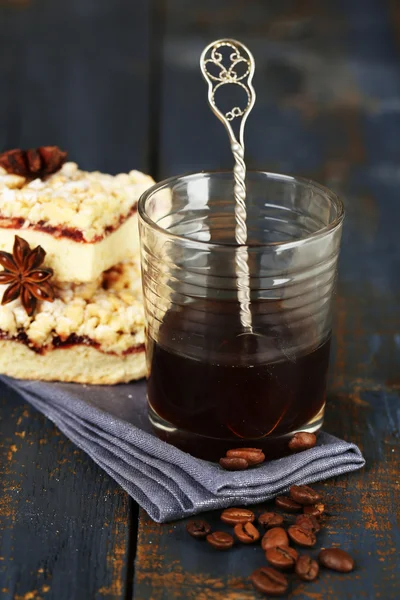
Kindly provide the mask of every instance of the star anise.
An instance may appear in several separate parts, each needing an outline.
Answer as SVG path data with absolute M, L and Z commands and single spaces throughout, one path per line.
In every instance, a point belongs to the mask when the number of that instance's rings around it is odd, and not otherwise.
M 10 150 L 0 154 L 0 166 L 4 168 L 7 172 L 25 177 L 29 179 L 42 178 L 59 170 L 67 158 L 67 153 L 61 150 L 56 146 L 44 146 L 27 150 L 16 149 Z
M 4 293 L 1 304 L 4 305 L 18 298 L 19 297 L 24 308 L 29 316 L 33 315 L 37 304 L 37 300 L 44 300 L 52 302 L 54 299 L 54 291 L 48 281 L 53 275 L 53 270 L 50 268 L 39 268 L 44 260 L 46 253 L 41 246 L 37 246 L 35 249 L 31 250 L 29 244 L 23 239 L 16 235 L 12 254 L 4 251 L 0 251 L 0 263 L 5 269 L 0 273 L 0 284 L 8 284 L 9 286 Z

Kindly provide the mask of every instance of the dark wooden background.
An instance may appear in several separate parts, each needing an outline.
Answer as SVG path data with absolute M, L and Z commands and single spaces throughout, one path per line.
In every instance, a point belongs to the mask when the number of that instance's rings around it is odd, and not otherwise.
M 207 108 L 205 87 L 197 65 L 201 49 L 216 37 L 237 37 L 249 45 L 257 60 L 255 83 L 259 99 L 246 127 L 249 166 L 308 176 L 333 188 L 344 197 L 347 211 L 337 301 L 335 340 L 326 429 L 360 445 L 368 461 L 365 470 L 318 486 L 327 496 L 331 516 L 320 544 L 339 543 L 353 552 L 359 568 L 351 575 L 325 574 L 315 584 L 297 584 L 291 596 L 303 600 L 387 600 L 400 598 L 399 530 L 400 310 L 400 2 L 396 0 L 245 0 L 0 0 L 0 149 L 58 143 L 84 168 L 116 172 L 138 167 L 158 178 L 190 170 L 231 166 L 226 134 Z M 41 416 L 17 397 L 2 389 L 0 401 L 0 600 L 145 600 L 193 599 L 234 600 L 258 598 L 246 578 L 264 559 L 251 548 L 237 548 L 228 555 L 216 555 L 208 546 L 195 544 L 184 534 L 184 523 L 155 525 L 107 475 Z

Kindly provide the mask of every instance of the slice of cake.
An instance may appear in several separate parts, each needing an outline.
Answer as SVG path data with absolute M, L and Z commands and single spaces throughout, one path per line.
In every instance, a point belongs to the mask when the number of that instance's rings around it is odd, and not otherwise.
M 54 300 L 44 301 L 38 299 L 33 314 L 29 317 L 20 296 L 0 307 L 0 373 L 17 378 L 97 384 L 114 384 L 143 378 L 146 373 L 145 350 L 144 315 L 141 297 L 140 272 L 138 259 L 119 264 L 94 281 L 84 285 L 52 283 Z M 8 287 L 0 284 L 0 299 Z M 41 297 L 34 288 L 27 288 Z
M 66 155 L 56 147 L 44 147 L 28 151 L 14 150 L 0 155 L 0 250 L 11 252 L 16 234 L 25 239 L 32 247 L 40 245 L 46 251 L 46 266 L 53 269 L 57 281 L 76 282 L 91 282 L 114 264 L 138 254 L 139 248 L 137 217 L 137 202 L 142 193 L 155 183 L 151 177 L 134 170 L 128 173 L 113 176 L 97 172 L 87 172 L 79 169 L 74 162 L 65 162 Z

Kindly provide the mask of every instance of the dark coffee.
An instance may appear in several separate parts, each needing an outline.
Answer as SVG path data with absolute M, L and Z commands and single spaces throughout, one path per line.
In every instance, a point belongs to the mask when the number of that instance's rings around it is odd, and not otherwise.
M 318 563 L 309 556 L 305 555 L 301 555 L 296 562 L 295 571 L 297 575 L 301 580 L 306 581 L 313 581 L 317 578 L 319 571 L 319 567 Z
M 316 444 L 316 435 L 312 433 L 304 432 L 297 432 L 289 442 L 289 449 L 293 452 L 298 452 L 307 450 L 313 448 Z
M 245 544 L 249 544 L 254 543 L 260 539 L 260 535 L 258 531 L 254 525 L 249 522 L 244 523 L 240 523 L 234 526 L 234 532 L 236 536 L 239 541 Z
M 303 547 L 313 547 L 316 543 L 316 536 L 312 531 L 308 529 L 304 529 L 297 525 L 293 525 L 288 528 L 288 534 L 291 540 L 295 543 Z
M 275 527 L 268 530 L 263 537 L 261 543 L 263 551 L 267 551 L 269 548 L 289 546 L 289 540 L 288 536 L 286 532 L 283 528 L 279 527 Z
M 265 555 L 267 560 L 273 567 L 285 570 L 288 570 L 294 567 L 298 557 L 298 554 L 296 550 L 288 546 L 281 547 L 279 545 L 278 547 L 270 548 L 266 551 Z
M 266 512 L 261 514 L 258 518 L 258 523 L 265 529 L 269 529 L 273 527 L 279 527 L 284 521 L 283 516 L 273 512 Z
M 234 449 L 227 450 L 227 458 L 240 458 L 246 460 L 249 466 L 254 466 L 263 463 L 265 459 L 265 456 L 261 450 L 256 448 L 238 448 Z
M 286 512 L 294 513 L 296 512 L 300 512 L 302 509 L 302 505 L 296 502 L 292 499 L 286 496 L 277 496 L 275 499 L 275 503 L 277 507 Z
M 354 568 L 354 560 L 348 553 L 344 551 L 339 548 L 332 548 L 330 549 L 325 549 L 321 550 L 318 556 L 319 563 L 323 566 L 330 569 L 340 572 L 346 573 L 352 571 Z
M 317 503 L 321 500 L 321 495 L 310 487 L 303 485 L 293 485 L 290 489 L 290 498 L 299 504 L 304 505 L 313 505 Z
M 253 512 L 247 509 L 243 508 L 228 508 L 223 511 L 221 515 L 221 520 L 228 524 L 235 525 L 241 523 L 253 522 L 255 520 L 255 516 Z
M 222 468 L 226 470 L 234 471 L 243 470 L 247 469 L 249 467 L 249 463 L 244 458 L 234 457 L 224 457 L 219 459 L 219 463 Z
M 252 305 L 253 313 L 262 310 L 265 327 L 260 328 L 261 335 L 243 335 L 237 306 L 229 308 L 230 302 L 195 303 L 167 313 L 159 330 L 157 343 L 148 333 L 148 356 L 149 364 L 148 397 L 151 410 L 157 417 L 176 428 L 176 434 L 159 431 L 160 436 L 179 445 L 179 432 L 199 436 L 198 445 L 187 449 L 200 456 L 211 456 L 214 445 L 217 459 L 233 446 L 254 446 L 265 452 L 270 440 L 284 440 L 284 449 L 289 453 L 288 440 L 283 437 L 296 429 L 301 429 L 315 417 L 324 405 L 330 343 L 328 339 L 308 353 L 303 353 L 296 348 L 312 347 L 313 330 L 308 318 L 301 326 L 290 327 L 283 322 L 276 325 L 279 302 L 271 301 Z M 274 319 L 267 319 L 274 312 Z
M 278 525 L 283 523 L 283 516 L 273 512 L 264 512 L 258 518 L 258 523 L 267 530 L 261 541 L 261 546 L 265 553 L 265 558 L 272 567 L 262 567 L 253 572 L 251 580 L 255 587 L 261 592 L 269 596 L 277 596 L 284 595 L 288 589 L 288 582 L 285 576 L 275 569 L 288 571 L 293 569 L 300 580 L 307 582 L 314 581 L 318 576 L 320 566 L 344 573 L 348 573 L 354 569 L 354 559 L 346 552 L 338 548 L 323 549 L 319 552 L 318 559 L 319 563 L 310 556 L 303 554 L 299 556 L 298 551 L 289 545 L 289 540 L 300 546 L 312 548 L 317 542 L 315 534 L 321 530 L 321 524 L 315 516 L 302 514 L 296 516 L 296 524 L 289 527 L 287 531 Z M 233 525 L 235 537 L 243 544 L 252 544 L 258 542 L 261 534 L 253 524 L 256 515 L 249 509 L 232 507 L 222 511 L 221 520 L 228 524 Z M 188 521 L 186 529 L 193 537 L 202 539 L 206 536 L 207 542 L 217 550 L 227 550 L 233 547 L 234 537 L 228 533 L 218 531 L 210 533 L 211 528 L 207 522 L 200 519 Z M 320 495 L 308 486 L 292 486 L 290 490 L 291 494 L 300 501 L 312 497 L 315 501 L 315 495 Z M 292 501 L 299 509 L 304 508 L 290 498 L 282 496 L 284 506 Z M 303 507 L 314 511 L 316 506 L 324 508 L 322 503 Z M 244 451 L 253 451 L 254 449 L 245 448 Z
M 304 510 L 303 508 L 304 514 L 311 516 L 318 517 L 319 517 L 324 513 L 325 509 L 325 507 L 323 503 L 319 502 L 313 505 L 304 506 Z
M 281 573 L 270 567 L 261 567 L 252 573 L 251 580 L 256 589 L 264 594 L 276 596 L 284 595 L 288 588 L 288 582 L 285 576 Z
M 188 522 L 186 526 L 187 532 L 193 537 L 198 539 L 202 539 L 206 538 L 211 531 L 211 527 L 206 521 L 198 519 L 200 520 L 193 520 Z
M 321 526 L 318 520 L 315 516 L 302 514 L 297 516 L 296 521 L 296 525 L 300 526 L 303 529 L 307 529 L 313 532 L 313 533 L 317 533 L 321 530 Z
M 234 538 L 229 534 L 225 532 L 215 531 L 217 532 L 210 533 L 206 538 L 207 542 L 213 547 L 218 550 L 228 550 L 233 546 L 234 542 Z

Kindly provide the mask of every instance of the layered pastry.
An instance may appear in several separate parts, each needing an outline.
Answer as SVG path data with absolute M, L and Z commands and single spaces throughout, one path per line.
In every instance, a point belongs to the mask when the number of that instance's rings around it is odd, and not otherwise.
M 113 384 L 143 378 L 146 373 L 144 338 L 144 317 L 141 295 L 139 261 L 135 259 L 123 262 L 109 270 L 92 282 L 85 284 L 49 283 L 53 281 L 51 269 L 42 266 L 44 256 L 36 249 L 32 250 L 21 241 L 14 244 L 12 260 L 4 252 L 0 253 L 0 259 L 4 269 L 0 274 L 0 295 L 6 303 L 0 307 L 0 373 L 23 379 L 53 380 L 94 384 Z
M 43 147 L 27 151 L 15 150 L 7 152 L 0 156 L 0 250 L 11 252 L 16 234 L 33 246 L 40 246 L 46 251 L 46 267 L 53 269 L 56 280 L 77 283 L 94 281 L 104 271 L 121 261 L 137 256 L 139 247 L 137 220 L 137 202 L 142 193 L 154 183 L 153 178 L 135 170 L 114 176 L 101 173 L 82 171 L 74 162 L 65 162 L 67 155 L 56 147 Z

